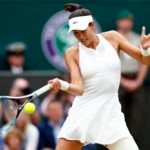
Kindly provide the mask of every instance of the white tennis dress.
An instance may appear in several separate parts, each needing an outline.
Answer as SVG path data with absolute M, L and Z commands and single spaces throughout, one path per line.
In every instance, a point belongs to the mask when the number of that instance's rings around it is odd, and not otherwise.
M 63 138 L 70 140 L 77 140 L 81 142 L 86 144 L 90 143 L 109 144 L 113 143 L 118 140 L 122 138 L 131 136 L 126 126 L 126 125 L 123 113 L 121 111 L 121 106 L 118 99 L 118 91 L 120 80 L 121 68 L 120 61 L 118 55 L 116 51 L 107 40 L 102 37 L 101 35 L 97 35 L 100 40 L 99 44 L 96 48 L 96 50 L 89 48 L 85 47 L 83 44 L 79 43 L 79 65 L 81 72 L 83 80 L 84 86 L 84 94 L 81 96 L 76 96 L 73 102 L 73 104 L 69 111 L 69 114 L 62 128 L 58 137 Z

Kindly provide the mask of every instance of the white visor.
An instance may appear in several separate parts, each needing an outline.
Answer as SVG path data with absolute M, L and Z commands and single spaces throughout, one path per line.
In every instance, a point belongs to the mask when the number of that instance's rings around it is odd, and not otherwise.
M 83 16 L 75 17 L 69 20 L 69 32 L 71 32 L 73 30 L 86 30 L 89 24 L 89 23 L 93 22 L 93 19 L 91 15 L 87 15 L 89 16 Z

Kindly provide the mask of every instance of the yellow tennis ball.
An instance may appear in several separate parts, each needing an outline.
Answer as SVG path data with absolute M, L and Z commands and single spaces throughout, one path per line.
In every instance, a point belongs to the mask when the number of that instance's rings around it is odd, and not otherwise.
M 34 103 L 28 102 L 29 103 L 25 104 L 24 109 L 25 112 L 29 114 L 32 114 L 35 110 L 36 108 Z

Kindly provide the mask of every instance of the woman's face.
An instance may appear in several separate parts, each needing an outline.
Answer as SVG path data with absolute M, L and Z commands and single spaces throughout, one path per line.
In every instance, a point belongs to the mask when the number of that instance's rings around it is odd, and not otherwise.
M 94 31 L 95 27 L 94 23 L 91 23 L 86 30 L 80 31 L 82 30 L 73 30 L 73 33 L 78 40 L 84 45 L 87 47 L 89 47 L 91 43 L 92 43 L 94 38 L 93 38 L 95 34 L 95 33 Z

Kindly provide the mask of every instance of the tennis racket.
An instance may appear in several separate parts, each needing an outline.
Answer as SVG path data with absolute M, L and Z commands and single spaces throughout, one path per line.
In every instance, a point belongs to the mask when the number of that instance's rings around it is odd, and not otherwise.
M 0 134 L 2 134 L 9 131 L 15 124 L 20 113 L 24 107 L 26 103 L 30 102 L 37 97 L 42 94 L 48 91 L 49 89 L 50 91 L 50 84 L 48 84 L 35 91 L 30 94 L 23 96 L 18 97 L 6 96 L 0 96 Z

